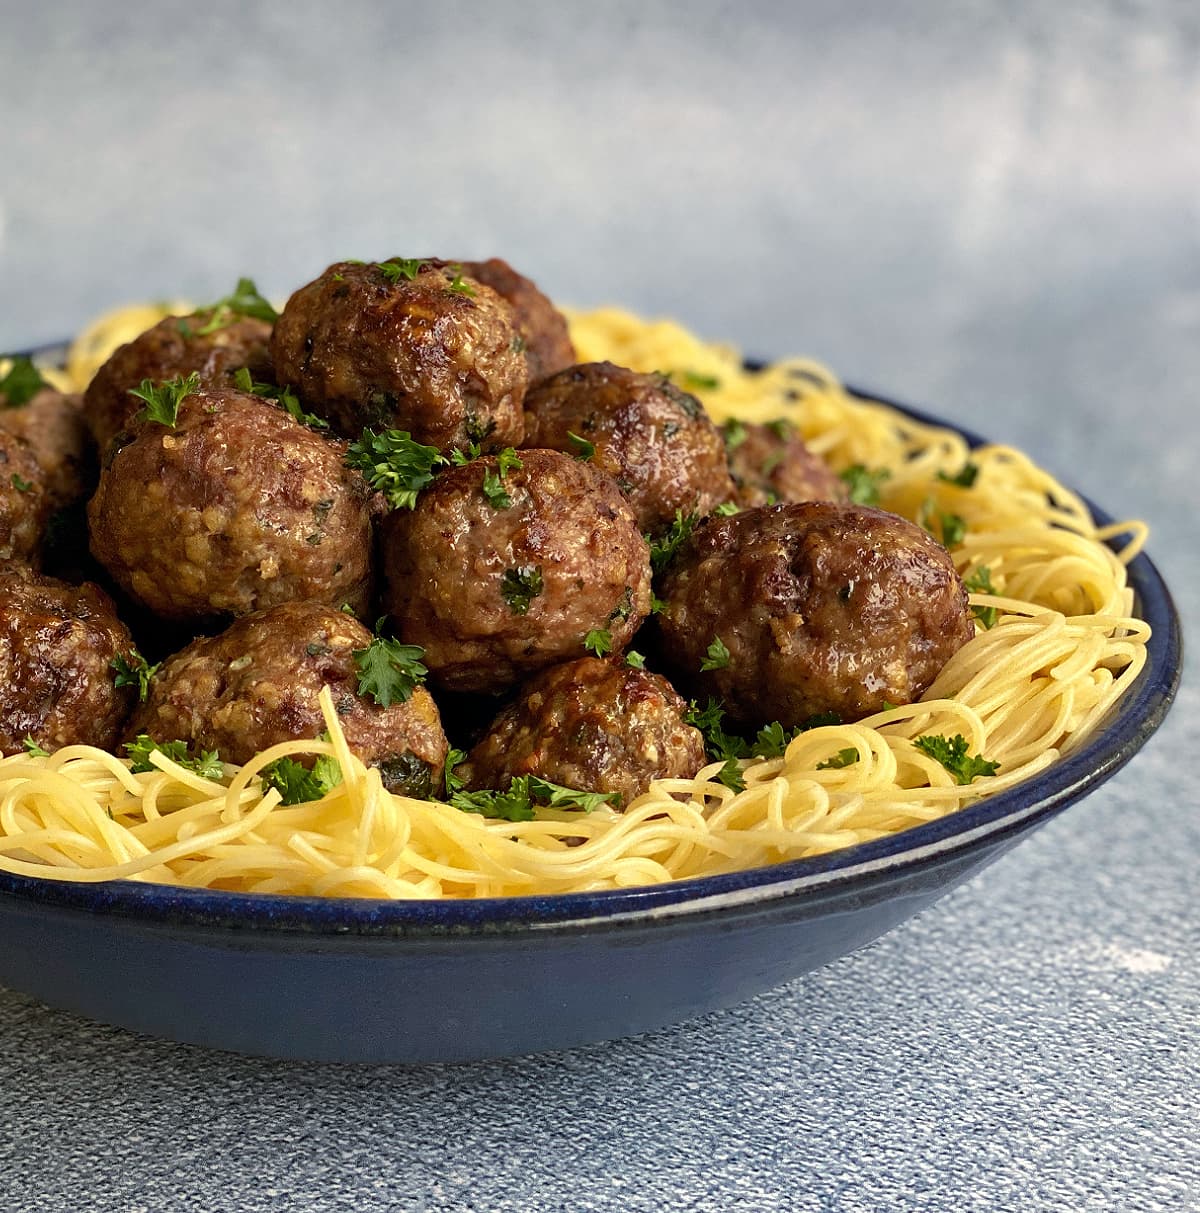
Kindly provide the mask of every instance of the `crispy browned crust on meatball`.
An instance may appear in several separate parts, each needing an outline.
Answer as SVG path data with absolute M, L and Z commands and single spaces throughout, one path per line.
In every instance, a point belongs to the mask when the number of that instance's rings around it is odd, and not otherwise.
M 132 639 L 108 595 L 90 582 L 77 587 L 12 565 L 0 571 L 0 754 L 20 753 L 27 735 L 48 751 L 72 744 L 86 744 L 113 750 L 132 705 L 133 689 L 116 687 L 111 664 L 115 657 L 128 655 L 133 649 Z
M 506 473 L 501 484 L 510 504 L 494 504 L 484 492 L 485 478 L 498 475 L 498 458 L 489 456 L 443 472 L 419 498 L 415 510 L 394 512 L 384 522 L 382 553 L 387 586 L 385 602 L 404 641 L 424 646 L 426 663 L 435 681 L 448 690 L 489 692 L 504 689 L 524 675 L 583 654 L 586 636 L 592 629 L 608 629 L 614 653 L 620 653 L 650 610 L 650 556 L 632 511 L 612 480 L 596 469 L 555 451 L 521 451 L 523 467 Z
M 81 395 L 64 393 L 45 387 L 21 407 L 0 409 L 0 428 L 25 440 L 32 450 L 44 474 L 46 490 L 53 509 L 67 506 L 89 494 L 95 488 L 97 471 L 93 439 L 85 420 Z
M 661 675 L 589 657 L 549 668 L 530 680 L 500 713 L 457 772 L 471 789 L 506 788 L 515 776 L 533 775 L 583 791 L 619 793 L 622 807 L 645 791 L 654 779 L 693 776 L 706 762 L 702 734 L 683 721 L 687 705 Z
M 31 446 L 22 438 L 5 430 L 0 430 L 0 561 L 36 561 L 53 503 L 47 487 L 45 474 Z
M 723 439 L 695 397 L 679 389 L 662 375 L 640 373 L 606 362 L 572 366 L 539 383 L 526 397 L 526 446 L 554 449 L 577 455 L 586 448 L 569 437 L 573 433 L 596 448 L 589 460 L 614 478 L 633 506 L 642 531 L 659 535 L 671 525 L 677 511 L 705 515 L 734 495 Z
M 729 468 L 736 488 L 736 503 L 744 509 L 773 504 L 823 500 L 841 502 L 848 500 L 847 485 L 822 459 L 807 447 L 798 431 L 787 421 L 766 424 L 730 422 L 722 427 L 728 451 Z
M 139 707 L 128 727 L 129 738 L 144 732 L 159 742 L 180 739 L 199 748 L 217 749 L 226 761 L 243 765 L 261 751 L 286 740 L 319 738 L 326 728 L 317 698 L 325 685 L 331 686 L 339 721 L 351 751 L 369 765 L 379 766 L 389 789 L 423 797 L 440 788 L 448 746 L 434 700 L 423 687 L 416 688 L 408 701 L 383 707 L 357 692 L 358 680 L 353 654 L 371 644 L 371 633 L 350 615 L 316 602 L 291 602 L 243 617 L 218 636 L 198 639 L 165 661 L 152 680 L 146 702 Z
M 522 406 L 528 373 L 512 309 L 493 289 L 462 275 L 446 263 L 429 258 L 412 266 L 412 280 L 389 264 L 339 262 L 292 295 L 275 327 L 272 349 L 279 381 L 296 385 L 308 408 L 329 420 L 341 433 L 356 438 L 365 427 L 405 429 L 418 441 L 444 450 L 479 443 L 488 451 L 519 443 L 523 434 Z
M 365 610 L 370 594 L 370 494 L 362 477 L 344 465 L 345 444 L 327 440 L 260 398 L 232 390 L 207 389 L 183 399 L 175 427 L 145 422 L 131 442 L 114 450 L 88 508 L 92 553 L 130 595 L 163 618 L 180 620 L 239 615 L 295 599 L 308 599 Z
M 167 317 L 129 343 L 118 348 L 96 374 L 84 395 L 85 418 L 102 454 L 110 442 L 143 407 L 143 402 L 129 393 L 146 379 L 156 383 L 197 372 L 203 385 L 232 388 L 234 373 L 247 366 L 256 380 L 272 378 L 269 350 L 271 324 L 251 317 L 239 317 L 209 334 L 200 334 L 214 314 L 209 310 L 184 317 Z
M 475 280 L 489 286 L 504 298 L 512 307 L 519 333 L 524 343 L 531 385 L 548 375 L 575 363 L 576 359 L 566 319 L 532 280 L 516 271 L 503 259 L 491 258 L 484 261 L 462 261 L 463 271 Z
M 713 517 L 698 527 L 668 570 L 660 591 L 667 602 L 659 618 L 664 651 L 688 688 L 723 698 L 732 720 L 757 726 L 776 719 L 791 728 L 818 714 L 833 712 L 847 720 L 918 698 L 957 649 L 973 636 L 966 591 L 947 551 L 923 530 L 898 516 L 872 508 L 828 503 L 804 503 L 754 509 L 729 518 Z M 729 652 L 723 667 L 702 672 L 710 645 L 719 639 Z

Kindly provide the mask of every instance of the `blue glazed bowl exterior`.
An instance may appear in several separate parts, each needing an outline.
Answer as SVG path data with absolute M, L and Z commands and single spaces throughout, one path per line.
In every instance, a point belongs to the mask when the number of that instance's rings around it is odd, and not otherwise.
M 0 875 L 0 983 L 104 1022 L 171 1039 L 253 1054 L 302 1059 L 365 1062 L 461 1061 L 555 1049 L 643 1032 L 736 1003 L 856 949 L 918 912 L 1114 773 L 1142 746 L 1169 710 L 1182 662 L 1179 622 L 1169 594 L 1149 559 L 1141 555 L 1129 566 L 1141 613 L 1154 630 L 1147 666 L 1102 733 L 1038 779 L 896 836 L 807 860 L 643 889 L 472 901 L 412 902 L 298 898 L 180 889 L 135 882 L 83 885 Z M 946 424 L 908 408 L 920 420 Z

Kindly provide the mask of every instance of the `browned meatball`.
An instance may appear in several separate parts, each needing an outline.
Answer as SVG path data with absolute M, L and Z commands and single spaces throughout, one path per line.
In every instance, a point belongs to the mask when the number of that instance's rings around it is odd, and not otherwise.
M 772 504 L 821 500 L 844 501 L 848 499 L 846 484 L 821 458 L 808 449 L 796 428 L 785 420 L 764 424 L 727 422 L 722 428 L 727 448 L 729 465 L 736 490 L 736 501 L 743 509 Z
M 20 753 L 27 735 L 48 751 L 76 743 L 113 750 L 132 705 L 132 688 L 117 688 L 111 664 L 116 657 L 129 655 L 134 648 L 130 633 L 118 618 L 112 600 L 94 584 L 75 586 L 13 566 L 0 571 L 0 754 Z
M 81 397 L 76 394 L 66 394 L 45 387 L 20 407 L 0 409 L 0 428 L 25 440 L 31 448 L 44 474 L 46 491 L 53 508 L 62 508 L 89 494 L 95 485 L 97 471 L 92 437 L 85 420 Z
M 205 386 L 232 387 L 235 371 L 248 366 L 254 379 L 271 379 L 269 348 L 271 325 L 262 320 L 242 316 L 208 334 L 203 332 L 214 316 L 211 309 L 185 317 L 167 317 L 129 343 L 118 348 L 96 374 L 84 395 L 86 418 L 101 453 L 142 407 L 142 401 L 129 393 L 145 379 L 157 383 L 196 372 Z
M 501 473 L 498 457 L 485 457 L 441 473 L 411 511 L 397 511 L 384 520 L 383 551 L 387 606 L 404 641 L 421 645 L 433 678 L 448 690 L 489 692 L 503 689 L 524 675 L 582 654 L 589 631 L 607 631 L 613 653 L 621 652 L 650 610 L 650 555 L 632 512 L 611 479 L 594 468 L 554 451 L 521 451 L 523 466 Z
M 417 687 L 408 700 L 383 707 L 359 692 L 354 653 L 371 645 L 372 635 L 361 623 L 339 610 L 314 602 L 291 602 L 243 617 L 218 636 L 198 639 L 165 661 L 152 680 L 147 700 L 134 714 L 127 735 L 147 734 L 159 742 L 180 739 L 199 748 L 217 749 L 224 760 L 241 765 L 268 747 L 288 740 L 319 738 L 326 728 L 317 698 L 324 686 L 329 685 L 349 747 L 365 764 L 379 767 L 388 789 L 423 798 L 440 788 L 448 746 L 435 703 L 424 687 Z
M 53 503 L 47 488 L 46 476 L 31 447 L 23 438 L 0 428 L 0 561 L 32 561 L 36 559 Z
M 713 517 L 698 527 L 667 571 L 661 590 L 667 604 L 659 617 L 664 651 L 691 689 L 723 698 L 732 720 L 757 726 L 776 719 L 791 728 L 818 714 L 833 712 L 846 720 L 918 699 L 953 653 L 973 635 L 966 592 L 947 551 L 924 531 L 896 515 L 865 507 L 815 502 L 753 509 L 728 518 Z
M 344 466 L 345 445 L 325 439 L 266 401 L 237 391 L 205 388 L 181 401 L 175 427 L 145 421 L 132 441 L 114 450 L 88 509 L 93 554 L 128 593 L 163 618 L 179 620 L 238 615 L 294 599 L 311 599 L 364 611 L 370 593 L 370 494 L 360 475 Z
M 467 261 L 462 263 L 464 273 L 492 288 L 512 306 L 521 339 L 524 343 L 531 385 L 548 375 L 573 364 L 576 359 L 565 318 L 531 280 L 513 269 L 505 260 L 493 258 L 484 261 Z
M 658 535 L 670 526 L 677 512 L 706 514 L 735 495 L 722 438 L 696 398 L 676 387 L 663 375 L 638 373 L 606 362 L 574 366 L 547 378 L 526 396 L 526 444 L 581 455 L 612 476 L 633 505 L 641 530 Z M 595 447 L 590 456 L 585 442 Z
M 619 793 L 622 806 L 646 791 L 653 779 L 693 776 L 706 762 L 704 744 L 701 733 L 683 721 L 687 705 L 662 676 L 593 658 L 583 658 L 544 670 L 522 687 L 516 700 L 504 708 L 458 770 L 470 789 L 507 788 L 513 777 L 532 775 L 587 792 Z
M 493 289 L 470 279 L 446 263 L 430 259 L 376 263 L 339 262 L 291 296 L 275 328 L 272 349 L 279 381 L 296 385 L 307 406 L 347 436 L 357 437 L 365 427 L 399 429 L 440 450 L 469 447 L 473 441 L 493 450 L 520 442 L 523 432 L 522 404 L 527 382 L 527 370 L 512 309 Z

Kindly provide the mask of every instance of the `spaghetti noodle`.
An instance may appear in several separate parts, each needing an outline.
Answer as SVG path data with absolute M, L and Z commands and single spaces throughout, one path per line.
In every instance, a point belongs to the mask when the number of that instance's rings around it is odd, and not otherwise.
M 486 897 L 627 887 L 773 864 L 892 834 L 1034 777 L 1093 732 L 1145 665 L 1149 627 L 1136 617 L 1124 567 L 1146 540 L 1140 522 L 1097 528 L 1083 502 L 1018 451 L 1000 445 L 970 449 L 960 435 L 847 393 L 825 367 L 793 359 L 749 372 L 735 349 L 702 341 L 679 326 L 607 309 L 569 316 L 580 361 L 609 360 L 641 371 L 663 370 L 701 397 L 716 421 L 792 419 L 810 447 L 840 470 L 856 464 L 880 473 L 881 506 L 925 524 L 952 516 L 962 521 L 949 545 L 957 568 L 971 586 L 977 634 L 950 660 L 920 702 L 884 711 L 852 724 L 824 725 L 797 735 L 781 757 L 740 761 L 743 791 L 718 780 L 724 763 L 712 763 L 690 779 L 658 780 L 623 812 L 539 809 L 531 822 L 495 820 L 386 792 L 378 774 L 349 753 L 327 688 L 320 698 L 330 740 L 288 742 L 265 751 L 244 767 L 225 766 L 221 780 L 203 778 L 155 750 L 152 771 L 132 774 L 128 762 L 90 747 L 72 746 L 40 759 L 19 755 L 0 760 L 0 869 L 73 881 L 129 879 L 252 892 L 390 898 Z M 344 780 L 319 801 L 286 807 L 258 775 L 280 756 L 329 754 L 339 763 Z M 154 308 L 102 317 L 73 347 L 60 383 L 79 390 L 111 349 L 169 312 Z M 961 735 L 970 753 L 986 755 L 999 769 L 964 786 L 917 740 Z

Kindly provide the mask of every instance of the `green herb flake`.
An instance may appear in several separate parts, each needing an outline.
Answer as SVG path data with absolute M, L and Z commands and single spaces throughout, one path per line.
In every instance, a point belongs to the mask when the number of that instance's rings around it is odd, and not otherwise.
M 328 755 L 319 755 L 310 769 L 291 757 L 283 757 L 265 767 L 260 773 L 260 780 L 264 791 L 274 788 L 281 793 L 281 805 L 288 806 L 320 800 L 342 781 L 342 773 L 336 759 Z
M 510 471 L 522 469 L 523 463 L 514 448 L 509 447 L 501 451 L 496 457 L 496 468 L 485 471 L 482 487 L 482 491 L 492 507 L 497 510 L 510 508 L 513 504 L 511 496 L 504 487 L 504 478 Z
M 956 514 L 940 513 L 939 520 L 943 545 L 948 549 L 957 546 L 962 543 L 966 533 L 967 527 L 965 519 Z
M 689 390 L 717 390 L 720 386 L 720 381 L 717 377 L 700 373 L 690 370 L 684 370 L 682 377 L 683 386 Z
M 11 481 L 13 488 L 22 493 L 28 493 L 34 486 L 32 481 L 26 480 L 17 473 L 13 472 L 11 476 Z
M 717 515 L 723 517 L 730 517 L 740 513 L 740 508 L 735 502 L 725 502 L 716 506 L 713 512 Z
M 22 742 L 22 744 L 28 756 L 33 757 L 50 757 L 50 752 L 42 747 L 30 734 L 26 734 Z
M 585 649 L 593 653 L 596 657 L 602 658 L 612 650 L 612 635 L 608 629 L 591 629 L 586 635 L 583 644 Z
M 543 807 L 590 812 L 604 804 L 616 804 L 620 798 L 620 793 L 587 792 L 562 786 L 536 776 L 531 775 L 515 777 L 507 790 L 455 791 L 450 796 L 451 805 L 464 811 L 515 822 L 533 820 L 536 808 Z
M 110 668 L 114 674 L 114 685 L 118 688 L 129 686 L 137 688 L 139 702 L 145 702 L 148 696 L 150 682 L 160 667 L 161 663 L 149 664 L 135 647 L 128 654 L 115 656 L 110 663 Z
M 744 443 L 748 436 L 748 432 L 744 424 L 739 420 L 735 418 L 726 421 L 722 426 L 722 433 L 727 451 L 731 452 Z
M 206 336 L 231 324 L 236 317 L 250 317 L 274 324 L 279 316 L 271 303 L 260 294 L 253 279 L 241 277 L 232 293 L 203 311 L 212 311 L 209 320 L 197 331 L 199 336 Z
M 0 357 L 12 360 L 9 368 L 0 379 L 0 397 L 3 397 L 0 407 L 15 408 L 25 405 L 39 392 L 49 386 L 29 357 L 24 355 L 5 355 Z
M 449 288 L 452 292 L 475 298 L 477 293 L 473 286 L 463 277 L 463 267 L 457 263 L 448 267 L 453 276 Z
M 972 488 L 976 482 L 980 470 L 978 465 L 968 459 L 957 473 L 949 474 L 941 470 L 937 474 L 938 480 L 965 488 Z
M 421 259 L 391 258 L 384 262 L 378 263 L 377 267 L 385 280 L 394 285 L 402 279 L 410 281 L 415 281 L 418 275 L 427 262 Z
M 131 762 L 131 772 L 136 773 L 152 772 L 158 769 L 150 760 L 150 755 L 156 751 L 163 753 L 166 758 L 205 779 L 216 781 L 224 778 L 224 768 L 217 750 L 202 751 L 196 756 L 191 755 L 188 744 L 181 740 L 159 743 L 143 732 L 133 742 L 125 743 L 124 747 Z
M 402 644 L 398 641 L 376 636 L 366 648 L 354 650 L 352 656 L 358 676 L 358 695 L 370 695 L 379 706 L 387 708 L 394 702 L 407 702 L 429 671 L 420 660 L 424 653 L 422 646 Z
M 991 574 L 989 566 L 981 565 L 964 581 L 965 588 L 970 592 L 992 595 L 998 593 L 991 581 Z M 999 621 L 999 608 L 992 606 L 972 605 L 970 609 L 973 616 L 985 630 L 992 628 Z
M 849 747 L 840 750 L 830 758 L 816 765 L 816 770 L 837 769 L 842 769 L 856 763 L 859 759 L 858 749 L 854 747 Z
M 432 482 L 434 469 L 445 462 L 437 448 L 417 443 L 407 431 L 387 430 L 379 433 L 365 428 L 359 440 L 351 444 L 345 458 L 346 465 L 361 472 L 371 489 L 382 492 L 392 509 L 414 508 L 420 491 Z
M 465 785 L 465 781 L 454 773 L 454 769 L 465 761 L 468 755 L 466 751 L 452 747 L 447 754 L 444 767 L 444 783 L 445 795 L 448 799 L 455 793 L 461 791 Z
M 700 667 L 702 672 L 726 668 L 730 665 L 731 655 L 729 650 L 719 636 L 716 636 L 706 650 L 706 657 Z
M 661 572 L 672 560 L 681 546 L 693 532 L 700 519 L 699 514 L 693 512 L 685 515 L 681 509 L 677 509 L 673 523 L 667 533 L 660 539 L 653 539 L 647 536 L 647 540 L 650 545 L 651 564 L 654 572 Z
M 576 459 L 587 462 L 595 455 L 595 445 L 586 439 L 568 430 L 568 438 L 571 444 L 576 448 L 574 454 Z
M 878 506 L 880 502 L 880 488 L 883 482 L 890 478 L 891 472 L 887 469 L 871 470 L 861 464 L 854 464 L 842 471 L 840 477 L 848 487 L 848 496 L 852 503 L 869 506 Z
M 940 763 L 955 779 L 958 785 L 969 785 L 976 777 L 994 775 L 1001 764 L 968 753 L 968 743 L 960 733 L 948 738 L 941 735 L 927 735 L 916 738 L 913 745 Z
M 193 372 L 185 378 L 180 376 L 155 384 L 151 379 L 143 379 L 138 388 L 128 390 L 130 394 L 143 401 L 144 407 L 136 414 L 136 419 L 154 421 L 173 428 L 177 420 L 179 407 L 184 399 L 198 391 L 200 387 L 199 372 Z
M 527 565 L 507 568 L 501 578 L 500 593 L 514 615 L 525 615 L 533 599 L 541 594 L 544 588 L 543 574 L 540 566 Z
M 643 655 L 635 650 L 629 650 L 625 656 L 625 663 L 628 667 L 639 670 L 645 670 L 645 659 Z
M 716 776 L 717 781 L 736 793 L 743 791 L 746 785 L 739 760 L 731 755 L 724 763 L 721 769 Z

